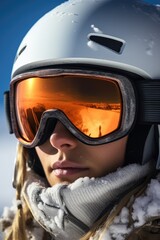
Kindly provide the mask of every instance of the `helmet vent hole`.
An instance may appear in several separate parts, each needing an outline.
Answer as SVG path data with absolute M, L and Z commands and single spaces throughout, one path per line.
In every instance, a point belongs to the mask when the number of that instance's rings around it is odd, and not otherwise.
M 125 45 L 125 41 L 121 39 L 115 37 L 102 34 L 89 34 L 88 39 L 102 46 L 106 47 L 111 50 L 119 54 L 121 54 L 123 50 Z

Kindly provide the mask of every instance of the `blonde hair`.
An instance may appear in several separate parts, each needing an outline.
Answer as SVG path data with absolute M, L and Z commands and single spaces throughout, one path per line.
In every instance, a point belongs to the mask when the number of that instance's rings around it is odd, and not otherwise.
M 5 240 L 27 240 L 26 231 L 25 232 L 26 226 L 26 224 L 30 222 L 33 218 L 25 202 L 24 201 L 22 205 L 21 193 L 25 178 L 26 172 L 26 162 L 28 154 L 26 149 L 20 144 L 18 146 L 16 160 L 16 167 L 15 165 L 16 170 L 15 174 L 16 186 L 16 199 L 18 204 L 17 205 L 17 209 L 15 214 L 14 219 L 11 226 L 7 229 L 7 235 L 5 238 Z

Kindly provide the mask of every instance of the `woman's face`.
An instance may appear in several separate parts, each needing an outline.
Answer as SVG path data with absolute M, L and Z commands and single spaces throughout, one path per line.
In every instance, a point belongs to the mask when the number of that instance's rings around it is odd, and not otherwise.
M 36 147 L 36 151 L 42 164 L 46 177 L 50 185 L 52 186 L 57 183 L 71 183 L 80 177 L 86 177 L 84 176 L 93 177 L 101 177 L 105 175 L 110 172 L 115 171 L 119 167 L 123 165 L 124 161 L 125 151 L 126 147 L 127 137 L 121 139 L 114 142 L 102 145 L 95 146 L 91 146 L 84 144 L 76 139 L 59 121 L 56 126 L 54 131 L 48 140 L 42 145 Z

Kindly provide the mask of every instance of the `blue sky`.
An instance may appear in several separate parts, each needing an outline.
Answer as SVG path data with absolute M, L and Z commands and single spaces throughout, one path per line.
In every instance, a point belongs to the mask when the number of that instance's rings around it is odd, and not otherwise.
M 1 157 L 0 174 L 1 178 L 0 185 L 1 192 L 0 203 L 0 215 L 2 211 L 2 208 L 6 205 L 10 205 L 11 200 L 13 195 L 13 190 L 11 186 L 13 172 L 15 149 L 17 143 L 15 137 L 9 134 L 8 131 L 5 119 L 3 105 L 3 92 L 9 89 L 10 75 L 11 75 L 12 65 L 17 49 L 22 39 L 33 24 L 42 16 L 47 12 L 60 3 L 64 2 L 64 0 L 2 0 L 0 3 L 0 29 L 1 33 L 0 40 L 0 139 Z M 158 4 L 160 4 L 160 0 L 146 0 L 146 1 Z M 4 191 L 2 195 L 2 188 Z

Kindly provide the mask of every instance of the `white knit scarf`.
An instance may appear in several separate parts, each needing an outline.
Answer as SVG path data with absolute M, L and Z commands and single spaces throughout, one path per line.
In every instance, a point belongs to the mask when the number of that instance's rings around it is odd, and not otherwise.
M 144 177 L 146 177 L 150 170 L 149 164 L 142 166 L 137 164 L 133 164 L 119 169 L 115 172 L 100 178 L 90 178 L 86 177 L 77 179 L 76 181 L 70 184 L 57 184 L 52 187 L 47 187 L 44 182 L 44 180 L 40 180 L 39 176 L 29 170 L 27 175 L 27 179 L 24 186 L 23 194 L 34 217 L 44 229 L 53 235 L 55 240 L 77 240 L 91 228 L 94 222 L 106 212 L 112 209 L 115 204 L 131 189 L 137 185 L 140 184 Z

